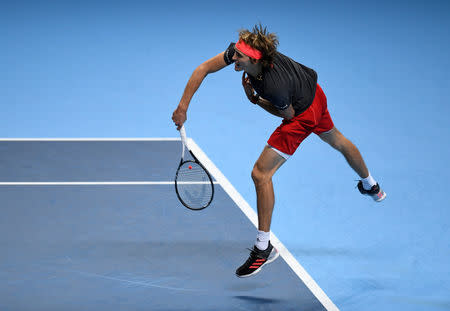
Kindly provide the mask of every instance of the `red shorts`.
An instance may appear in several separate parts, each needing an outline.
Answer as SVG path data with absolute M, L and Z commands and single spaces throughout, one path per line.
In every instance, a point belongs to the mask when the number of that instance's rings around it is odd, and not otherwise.
M 272 147 L 285 154 L 292 155 L 298 147 L 302 141 L 312 133 L 314 133 L 318 135 L 331 130 L 334 126 L 332 119 L 327 108 L 327 99 L 321 87 L 317 84 L 314 100 L 308 109 L 302 113 L 289 120 L 284 119 L 281 125 L 273 132 L 268 141 L 268 144 Z

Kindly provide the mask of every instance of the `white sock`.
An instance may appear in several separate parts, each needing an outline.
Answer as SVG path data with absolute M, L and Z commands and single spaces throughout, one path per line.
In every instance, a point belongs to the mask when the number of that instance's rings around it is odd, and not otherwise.
M 371 175 L 369 171 L 369 176 L 363 179 L 362 180 L 363 187 L 365 190 L 369 190 L 373 187 L 372 186 L 376 185 L 376 182 Z
M 260 250 L 265 250 L 267 249 L 270 238 L 270 232 L 259 231 L 258 229 L 257 237 L 256 239 L 255 246 Z

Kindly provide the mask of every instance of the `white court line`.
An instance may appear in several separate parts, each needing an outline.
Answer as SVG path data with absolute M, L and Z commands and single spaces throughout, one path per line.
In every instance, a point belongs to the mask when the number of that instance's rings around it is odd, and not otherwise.
M 120 141 L 180 141 L 180 138 L 0 138 L 0 141 L 17 141 L 21 142 L 26 141 L 54 141 L 58 142 L 69 141 L 78 141 L 82 142 L 87 141 L 115 141 L 113 142 Z
M 256 228 L 258 223 L 256 213 L 234 187 L 195 142 L 190 138 L 188 138 L 188 145 L 189 147 L 199 160 L 202 163 L 221 185 L 225 191 L 233 200 L 254 225 Z M 271 234 L 271 241 L 285 261 L 316 297 L 323 306 L 329 311 L 340 311 L 337 307 L 295 258 L 276 236 L 272 231 Z
M 175 185 L 174 181 L 160 181 L 150 182 L 152 181 L 132 182 L 121 181 L 115 182 L 87 182 L 81 181 L 83 182 L 0 182 L 0 186 L 72 186 L 95 185 L 113 185 L 111 186 L 118 185 Z M 209 184 L 209 182 L 178 182 L 178 184 Z M 214 180 L 213 184 L 218 184 L 220 183 Z

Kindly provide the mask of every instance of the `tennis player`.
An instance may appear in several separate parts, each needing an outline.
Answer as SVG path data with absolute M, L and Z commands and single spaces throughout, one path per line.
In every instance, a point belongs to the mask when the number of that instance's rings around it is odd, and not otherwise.
M 242 84 L 248 100 L 274 115 L 283 119 L 280 125 L 272 134 L 252 170 L 252 174 L 257 196 L 258 230 L 256 241 L 247 261 L 235 271 L 238 277 L 247 277 L 258 273 L 263 266 L 275 260 L 279 254 L 270 242 L 270 228 L 274 202 L 274 194 L 272 177 L 278 169 L 296 150 L 305 138 L 314 133 L 344 156 L 350 166 L 360 177 L 357 187 L 361 194 L 368 195 L 379 203 L 387 196 L 371 175 L 357 147 L 335 127 L 327 107 L 327 99 L 322 89 L 317 83 L 318 77 L 315 71 L 278 52 L 277 48 L 278 40 L 276 35 L 268 32 L 261 24 L 255 26 L 252 31 L 246 30 L 239 31 L 239 39 L 237 43 L 231 43 L 226 50 L 197 67 L 189 79 L 179 104 L 173 114 L 172 119 L 179 130 L 187 118 L 187 110 L 192 97 L 206 76 L 234 63 L 234 71 L 243 71 Z

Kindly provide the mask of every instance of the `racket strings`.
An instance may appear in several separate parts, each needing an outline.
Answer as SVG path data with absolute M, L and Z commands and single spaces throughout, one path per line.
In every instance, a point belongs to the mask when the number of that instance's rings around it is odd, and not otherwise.
M 176 181 L 177 181 L 176 185 L 180 199 L 187 205 L 192 208 L 197 209 L 207 206 L 210 202 L 213 194 L 213 186 L 210 177 L 200 165 L 194 162 L 183 163 L 179 168 Z
M 205 171 L 199 165 L 195 163 L 190 163 L 192 164 L 183 164 L 180 168 L 179 172 L 178 173 L 178 181 L 183 182 L 194 182 L 209 181 L 209 179 Z

